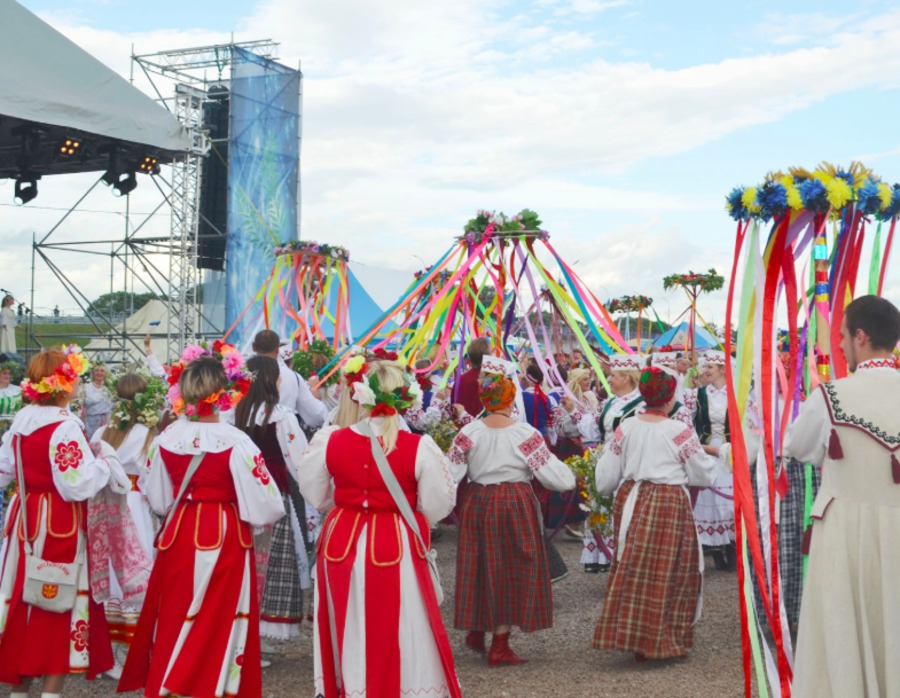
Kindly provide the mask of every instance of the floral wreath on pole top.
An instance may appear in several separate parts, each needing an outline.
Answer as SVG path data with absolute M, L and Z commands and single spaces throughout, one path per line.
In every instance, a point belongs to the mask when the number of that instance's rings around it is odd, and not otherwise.
M 179 362 L 171 366 L 167 379 L 170 386 L 166 397 L 174 412 L 179 415 L 185 415 L 193 420 L 213 414 L 215 409 L 222 411 L 231 410 L 246 396 L 254 375 L 246 370 L 244 357 L 235 347 L 220 340 L 216 340 L 210 349 L 206 343 L 186 345 Z M 180 393 L 179 378 L 188 364 L 202 357 L 213 357 L 222 364 L 226 378 L 226 388 L 196 402 L 187 402 Z
M 542 222 L 536 212 L 528 209 L 524 209 L 514 216 L 509 217 L 502 213 L 479 209 L 475 217 L 469 220 L 464 227 L 464 234 L 462 239 L 471 244 L 478 244 L 492 237 L 516 237 L 523 234 L 528 234 L 539 237 L 545 240 L 549 238 L 549 232 L 540 228 Z
M 273 249 L 275 256 L 288 255 L 316 255 L 326 257 L 330 257 L 337 260 L 345 262 L 349 262 L 349 251 L 344 247 L 311 241 L 296 240 L 282 243 Z
M 324 357 L 326 366 L 334 357 L 334 349 L 328 341 L 323 339 L 314 339 L 310 343 L 307 349 L 301 349 L 294 352 L 291 361 L 293 369 L 308 381 L 312 375 L 317 374 L 318 369 L 314 362 L 316 356 L 320 357 Z M 323 380 L 324 384 L 329 385 L 337 382 L 339 378 L 338 373 L 332 373 L 328 378 Z
M 663 281 L 664 289 L 668 290 L 672 288 L 681 287 L 697 291 L 709 292 L 721 289 L 724 285 L 724 277 L 718 275 L 715 269 L 711 268 L 706 274 L 696 273 L 690 271 L 685 274 L 675 274 L 664 277 Z
M 854 161 L 847 170 L 824 162 L 812 172 L 803 168 L 790 168 L 787 174 L 780 172 L 770 172 L 762 184 L 755 187 L 736 187 L 726 197 L 726 209 L 731 217 L 737 221 L 753 219 L 765 221 L 782 216 L 786 213 L 807 211 L 819 214 L 830 213 L 837 216 L 848 204 L 857 203 L 857 209 L 865 215 L 875 216 L 880 221 L 888 220 L 900 214 L 900 184 L 887 184 L 860 163 Z
M 607 305 L 608 312 L 638 312 L 651 306 L 653 302 L 652 298 L 642 295 L 625 295 L 610 301 Z
M 61 351 L 65 356 L 65 361 L 56 368 L 53 374 L 45 377 L 39 382 L 35 383 L 26 378 L 20 384 L 24 401 L 29 403 L 40 404 L 47 402 L 63 394 L 72 392 L 79 377 L 87 373 L 91 364 L 78 345 L 73 344 L 61 347 Z
M 346 361 L 341 369 L 348 386 L 352 386 L 351 399 L 363 407 L 370 410 L 370 417 L 391 416 L 405 412 L 421 399 L 421 391 L 419 385 L 410 379 L 409 372 L 403 373 L 407 383 L 391 391 L 382 391 L 377 376 L 368 376 L 369 363 L 365 354 L 357 354 Z M 397 353 L 378 349 L 370 355 L 372 361 L 398 361 Z

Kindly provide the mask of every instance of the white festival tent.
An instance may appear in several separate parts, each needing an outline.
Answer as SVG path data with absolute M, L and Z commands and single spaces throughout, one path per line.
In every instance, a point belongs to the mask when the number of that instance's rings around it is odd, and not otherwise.
M 7 155 L 0 155 L 0 177 L 13 177 L 20 166 L 20 146 L 23 140 L 21 130 L 16 134 L 16 127 L 35 125 L 42 131 L 39 156 L 30 168 L 37 175 L 104 170 L 109 151 L 101 147 L 113 143 L 131 145 L 161 154 L 160 162 L 170 160 L 173 155 L 187 151 L 190 145 L 187 132 L 173 114 L 14 0 L 0 0 L 0 54 L 5 70 L 0 82 L 0 151 L 12 151 Z M 84 134 L 86 151 L 81 158 L 62 159 L 54 157 L 60 137 L 70 132 Z
M 151 347 L 155 355 L 165 362 L 167 348 L 168 312 L 166 304 L 158 299 L 152 299 L 114 328 L 110 334 L 115 338 L 122 336 L 123 331 L 135 341 L 125 343 L 124 356 L 116 339 L 110 340 L 102 338 L 92 340 L 84 349 L 92 361 L 124 361 L 126 365 L 143 365 L 143 338 L 147 333 L 151 334 Z

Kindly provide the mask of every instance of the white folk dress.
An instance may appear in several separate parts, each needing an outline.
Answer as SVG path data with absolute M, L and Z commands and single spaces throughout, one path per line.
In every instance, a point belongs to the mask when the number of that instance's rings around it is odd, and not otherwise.
M 734 543 L 736 538 L 735 530 L 733 473 L 720 465 L 714 481 L 709 487 L 699 492 L 694 509 L 695 520 L 702 545 L 714 547 Z M 706 389 L 712 434 L 709 446 L 722 446 L 725 442 L 725 428 L 728 406 L 727 388 L 717 389 L 710 384 Z
M 603 428 L 602 435 L 607 443 L 612 440 L 615 430 L 615 420 L 621 418 L 624 408 L 640 398 L 640 390 L 636 389 L 622 396 L 613 396 L 603 401 L 600 411 L 603 421 Z M 596 564 L 609 565 L 612 561 L 600 545 L 592 529 L 585 523 L 582 553 L 579 561 L 583 564 Z M 579 426 L 583 439 L 590 442 L 598 442 L 601 437 L 601 431 L 597 423 L 598 417 L 592 414 L 586 414 L 586 418 L 580 421 Z M 610 538 L 602 541 L 607 550 L 612 550 L 613 540 Z
M 822 468 L 821 485 L 813 506 L 811 544 L 800 612 L 793 695 L 799 698 L 900 697 L 900 596 L 897 589 L 900 578 L 900 434 L 900 375 L 890 360 L 862 362 L 853 376 L 824 385 L 811 394 L 787 433 L 784 449 L 791 457 Z
M 16 316 L 14 311 L 9 307 L 4 307 L 0 312 L 0 352 L 5 353 L 17 353 L 15 332 L 16 324 Z
M 146 497 L 141 490 L 139 482 L 142 473 L 146 472 L 147 453 L 145 447 L 149 430 L 145 425 L 138 423 L 133 426 L 117 450 L 117 454 L 123 469 L 131 482 L 131 491 L 126 494 L 127 508 L 139 541 L 150 560 L 154 558 L 154 538 L 156 531 L 150 507 Z M 125 601 L 121 583 L 117 576 L 115 568 L 111 562 L 109 580 L 109 598 L 105 603 L 107 620 L 116 655 L 117 664 L 122 664 L 125 652 L 130 644 L 140 613 L 141 605 L 130 601 Z M 100 442 L 106 427 L 99 427 L 91 438 L 92 446 Z

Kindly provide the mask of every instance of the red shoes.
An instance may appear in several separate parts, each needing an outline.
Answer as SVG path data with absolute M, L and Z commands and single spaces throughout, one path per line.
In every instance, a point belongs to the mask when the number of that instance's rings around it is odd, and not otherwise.
M 482 654 L 486 654 L 487 650 L 485 642 L 485 631 L 471 631 L 466 635 L 465 642 L 466 646 L 476 652 Z
M 528 659 L 518 656 L 509 646 L 509 639 L 510 635 L 508 632 L 503 634 L 493 634 L 491 646 L 488 655 L 488 664 L 493 667 L 505 665 L 513 665 L 527 663 Z

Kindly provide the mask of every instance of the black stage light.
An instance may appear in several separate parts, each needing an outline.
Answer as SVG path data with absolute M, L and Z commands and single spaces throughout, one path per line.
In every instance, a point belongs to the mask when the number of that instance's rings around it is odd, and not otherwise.
M 58 148 L 57 153 L 61 158 L 70 158 L 75 156 L 79 151 L 82 145 L 82 141 L 78 138 L 70 137 L 63 140 Z
M 40 176 L 29 173 L 19 173 L 16 178 L 14 188 L 14 197 L 16 202 L 21 205 L 26 204 L 34 199 L 38 195 L 37 182 Z
M 146 155 L 142 161 L 139 168 L 142 173 L 149 174 L 160 174 L 160 169 L 157 156 L 152 155 Z
M 111 186 L 119 196 L 126 195 L 137 187 L 134 166 L 128 163 L 121 154 L 114 150 L 110 153 L 108 167 L 101 179 L 107 186 Z

